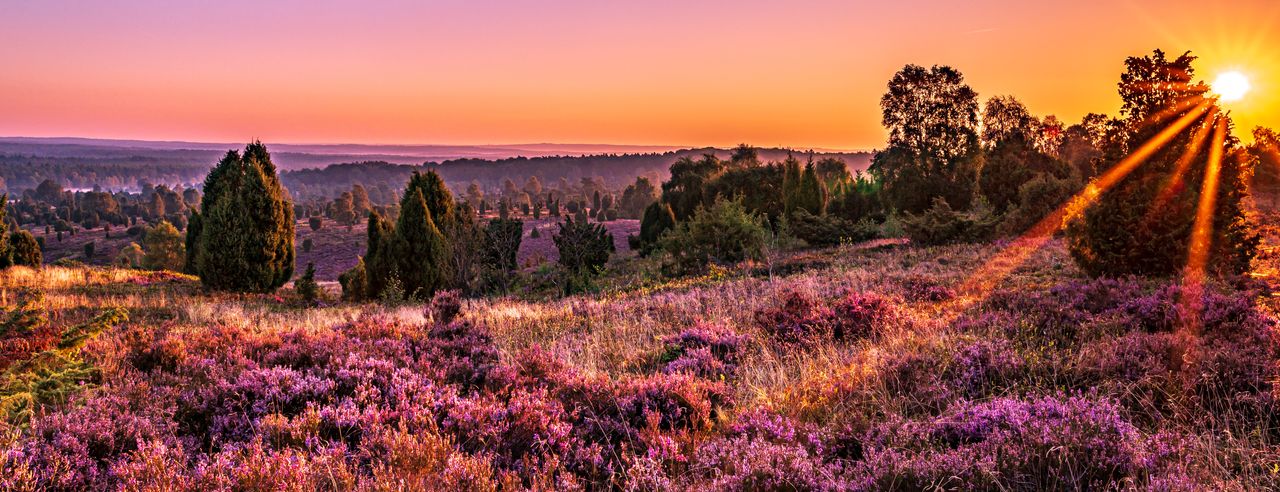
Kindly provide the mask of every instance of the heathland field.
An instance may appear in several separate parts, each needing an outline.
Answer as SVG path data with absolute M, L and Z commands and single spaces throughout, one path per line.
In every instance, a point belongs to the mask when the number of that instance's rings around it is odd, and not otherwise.
M 1256 490 L 1280 487 L 1276 379 L 1275 226 L 1271 226 L 1251 277 L 1205 289 L 1197 331 L 1186 330 L 1183 288 L 1175 281 L 1089 278 L 1078 271 L 1060 239 L 1054 239 L 998 278 L 973 279 L 1018 249 L 1015 241 L 920 248 L 889 240 L 780 254 L 765 263 L 665 281 L 644 274 L 644 259 L 605 274 L 599 292 L 535 300 L 500 297 L 464 300 L 444 292 L 428 303 L 304 305 L 294 294 L 211 294 L 183 275 L 107 268 L 11 268 L 0 275 L 5 314 L 0 351 L 1 384 L 0 489 L 243 490 L 455 490 L 604 488 L 781 490 L 1058 489 Z

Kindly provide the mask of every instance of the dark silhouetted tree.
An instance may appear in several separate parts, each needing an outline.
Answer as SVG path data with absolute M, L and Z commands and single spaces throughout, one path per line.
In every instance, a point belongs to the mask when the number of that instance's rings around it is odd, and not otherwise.
M 1213 151 L 1221 154 L 1207 261 L 1212 273 L 1237 274 L 1247 271 L 1258 246 L 1256 229 L 1246 216 L 1243 205 L 1248 193 L 1246 184 L 1254 163 L 1231 134 L 1231 123 L 1224 112 L 1201 104 L 1208 89 L 1203 83 L 1194 83 L 1193 57 L 1188 52 L 1172 60 L 1158 49 L 1151 56 L 1127 58 L 1119 89 L 1123 104 L 1122 135 L 1108 140 L 1104 168 L 1110 168 L 1143 143 L 1148 142 L 1184 115 L 1193 118 L 1192 123 L 1176 134 L 1110 189 L 1102 190 L 1096 201 L 1073 210 L 1067 221 L 1068 246 L 1073 257 L 1085 272 L 1094 276 L 1144 275 L 1167 276 L 1181 273 L 1187 264 L 1193 226 Z M 1197 148 L 1192 141 L 1205 132 L 1222 132 L 1222 147 L 1214 149 L 1213 138 Z M 1188 149 L 1196 150 L 1189 161 L 1179 162 Z M 1168 114 L 1168 119 L 1154 117 Z

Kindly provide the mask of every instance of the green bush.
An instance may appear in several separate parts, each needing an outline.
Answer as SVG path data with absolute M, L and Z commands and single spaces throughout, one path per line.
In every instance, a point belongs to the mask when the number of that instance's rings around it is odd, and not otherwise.
M 844 243 L 864 241 L 876 238 L 879 231 L 878 225 L 869 219 L 865 219 L 855 222 L 831 214 L 820 216 L 813 215 L 804 210 L 797 210 L 792 216 L 788 224 L 790 232 L 810 245 L 816 247 L 837 245 Z
M 952 209 L 945 198 L 935 196 L 932 207 L 917 215 L 906 213 L 900 219 L 902 227 L 913 243 L 921 245 L 933 245 L 984 241 L 991 237 L 999 220 L 981 200 L 969 211 L 959 211 Z
M 342 299 L 348 301 L 361 301 L 369 298 L 366 291 L 367 282 L 366 267 L 363 259 L 360 259 L 354 267 L 341 274 L 338 279 L 342 290 Z
M 1019 189 L 1017 203 L 1005 215 L 998 229 L 1001 236 L 1016 236 L 1025 232 L 1070 200 L 1081 187 L 1080 181 L 1073 177 L 1059 179 L 1047 174 L 1042 174 L 1021 185 Z
M 26 266 L 37 268 L 41 266 L 43 261 L 42 253 L 38 243 L 32 234 L 25 230 L 17 230 L 9 235 L 9 248 L 11 256 L 11 262 L 13 265 Z
M 116 258 L 115 263 L 118 267 L 136 269 L 141 268 L 142 262 L 144 255 L 143 249 L 136 242 L 132 242 L 121 249 Z
M 321 295 L 321 291 L 319 286 L 315 279 L 315 271 L 314 264 L 309 262 L 303 275 L 295 282 L 294 289 L 296 293 L 306 305 L 314 305 Z
M 584 288 L 589 284 L 591 277 L 602 272 L 609 257 L 615 250 L 613 238 L 602 225 L 572 218 L 567 219 L 558 225 L 558 232 L 552 236 L 559 254 L 558 262 L 567 273 L 565 288 L 567 294 Z
M 144 241 L 145 254 L 142 259 L 142 267 L 153 270 L 168 270 L 177 271 L 181 269 L 185 261 L 185 246 L 181 235 L 175 227 L 166 221 L 162 221 L 147 231 Z
M 669 273 L 684 274 L 701 272 L 710 264 L 732 264 L 751 259 L 761 259 L 764 247 L 766 231 L 761 218 L 748 212 L 739 200 L 719 200 L 709 208 L 698 208 L 690 219 L 681 223 L 661 238 L 660 247 L 669 256 L 665 268 Z

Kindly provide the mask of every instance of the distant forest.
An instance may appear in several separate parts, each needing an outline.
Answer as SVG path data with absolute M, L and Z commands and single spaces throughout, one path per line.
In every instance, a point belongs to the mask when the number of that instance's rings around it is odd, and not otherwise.
M 384 183 L 392 190 L 398 189 L 415 169 L 434 168 L 457 193 L 463 191 L 474 181 L 485 190 L 499 190 L 505 178 L 521 183 L 534 175 L 549 186 L 562 181 L 576 183 L 585 178 L 601 182 L 610 189 L 621 189 L 639 176 L 646 176 L 659 183 L 667 178 L 669 165 L 681 157 L 698 157 L 710 153 L 726 159 L 731 149 L 701 148 L 658 153 L 609 154 L 582 156 L 518 157 L 492 160 L 471 158 L 424 162 L 420 165 L 392 162 L 392 158 L 372 160 L 367 156 L 281 152 L 273 155 L 285 163 L 281 177 L 284 184 L 298 199 L 333 198 L 359 184 L 374 190 Z M 138 191 L 148 186 L 166 185 L 171 188 L 200 186 L 204 177 L 225 151 L 206 148 L 188 149 L 128 147 L 68 144 L 43 145 L 0 142 L 0 190 L 16 197 L 48 180 L 70 190 Z M 866 169 L 870 164 L 871 152 L 852 153 L 814 153 L 812 158 L 836 157 L 847 162 L 851 171 Z M 761 160 L 782 160 L 790 153 L 803 160 L 809 153 L 780 149 L 759 149 Z
M 499 190 L 506 179 L 521 183 L 535 175 L 544 185 L 553 185 L 559 182 L 577 183 L 584 179 L 602 181 L 602 186 L 618 191 L 642 175 L 656 183 L 666 181 L 672 163 L 682 157 L 697 158 L 711 153 L 726 160 L 732 151 L 728 149 L 702 148 L 659 153 L 633 154 L 614 154 L 583 156 L 521 157 L 494 160 L 480 159 L 455 159 L 439 163 L 429 162 L 421 166 L 391 164 L 386 162 L 365 162 L 336 164 L 317 169 L 307 169 L 282 172 L 281 178 L 285 186 L 298 198 L 319 198 L 336 196 L 358 183 L 372 189 L 384 183 L 393 190 L 401 187 L 413 171 L 429 167 L 437 171 L 455 193 L 461 194 L 474 181 L 484 190 Z M 844 160 L 851 171 L 864 170 L 870 165 L 871 153 L 812 153 L 814 160 L 830 157 Z M 759 149 L 759 156 L 762 161 L 782 161 L 789 154 L 805 160 L 810 154 L 777 149 Z

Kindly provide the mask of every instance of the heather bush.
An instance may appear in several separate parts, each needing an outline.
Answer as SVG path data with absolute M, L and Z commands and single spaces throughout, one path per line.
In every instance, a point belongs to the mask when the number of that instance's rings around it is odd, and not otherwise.
M 902 280 L 901 285 L 902 296 L 909 300 L 915 302 L 937 302 L 949 300 L 955 297 L 955 292 L 951 289 L 932 280 L 924 277 L 917 276 L 913 276 Z
M 792 291 L 783 294 L 780 305 L 763 309 L 755 313 L 754 319 L 761 329 L 774 340 L 783 343 L 811 343 L 829 337 L 831 332 L 829 324 L 831 316 L 828 308 L 822 305 L 819 301 L 799 292 Z
M 830 309 L 832 337 L 837 340 L 847 340 L 865 338 L 874 335 L 876 331 L 885 325 L 895 321 L 902 316 L 894 302 L 878 294 L 858 292 L 849 292 L 831 304 Z
M 963 342 L 958 345 L 952 363 L 948 368 L 949 377 L 955 381 L 955 386 L 969 397 L 975 397 L 996 393 L 1002 388 L 1010 385 L 1024 368 L 1025 362 L 1006 339 L 979 339 Z
M 691 460 L 690 469 L 700 487 L 709 490 L 843 490 L 855 488 L 851 477 L 844 476 L 852 463 L 862 459 L 862 447 L 856 440 L 845 443 L 832 442 L 811 426 L 795 423 L 783 417 L 760 411 L 755 411 L 742 416 L 723 435 L 698 448 Z
M 782 303 L 777 306 L 763 309 L 755 313 L 755 321 L 772 339 L 784 343 L 802 343 L 809 344 L 826 340 L 846 341 L 872 336 L 882 327 L 897 320 L 900 316 L 896 304 L 878 294 L 850 292 L 828 304 L 798 292 L 784 293 Z
M 1114 404 L 1081 396 L 1049 396 L 1030 400 L 1000 398 L 984 403 L 960 402 L 938 417 L 912 421 L 886 423 L 870 431 L 865 442 L 867 458 L 864 464 L 870 487 L 918 490 L 936 488 L 1047 490 L 1081 490 L 1104 489 L 1141 483 L 1152 470 L 1141 434 L 1124 417 Z
M 431 300 L 426 313 L 428 319 L 437 324 L 447 324 L 453 322 L 461 312 L 462 306 L 462 299 L 459 291 L 456 290 L 438 291 Z
M 720 377 L 733 375 L 743 354 L 747 337 L 736 334 L 724 327 L 704 323 L 700 323 L 677 334 L 666 337 L 662 340 L 664 348 L 658 359 L 663 364 L 662 371 L 668 373 L 687 373 L 714 379 Z

